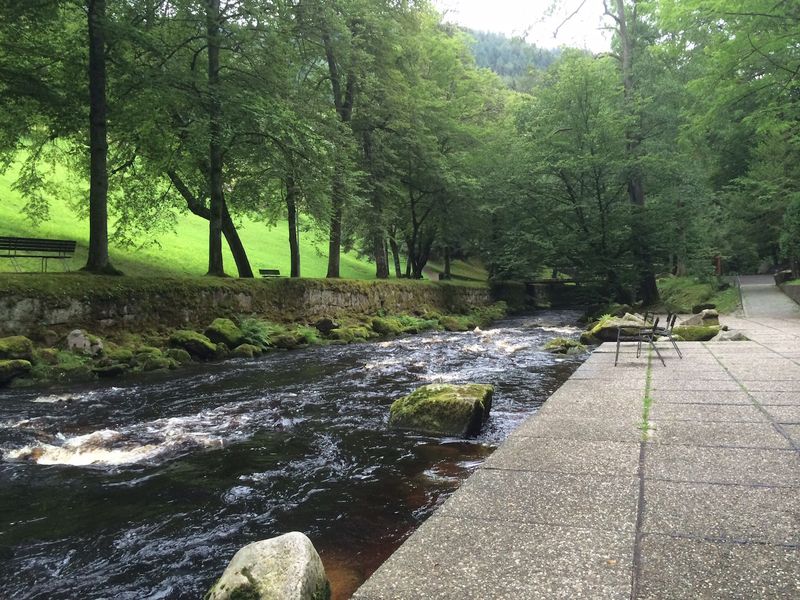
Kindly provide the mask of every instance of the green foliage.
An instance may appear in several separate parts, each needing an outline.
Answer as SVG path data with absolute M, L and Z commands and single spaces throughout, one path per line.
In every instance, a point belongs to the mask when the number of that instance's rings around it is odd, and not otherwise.
M 271 344 L 270 336 L 276 332 L 272 329 L 268 323 L 256 318 L 252 318 L 248 317 L 241 320 L 239 326 L 243 336 L 243 343 L 249 344 L 261 348 L 268 348 Z
M 666 277 L 658 280 L 659 290 L 664 307 L 668 311 L 685 314 L 691 313 L 693 307 L 699 304 L 710 303 L 715 304 L 719 313 L 723 314 L 734 312 L 739 309 L 739 293 L 735 288 L 724 282 L 713 278 L 675 277 Z

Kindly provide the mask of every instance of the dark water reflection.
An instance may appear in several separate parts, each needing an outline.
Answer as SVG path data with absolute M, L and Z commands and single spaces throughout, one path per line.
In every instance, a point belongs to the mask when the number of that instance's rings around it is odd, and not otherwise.
M 200 598 L 239 546 L 297 529 L 309 535 L 323 558 L 337 597 L 346 598 L 460 484 L 504 438 L 574 371 L 581 358 L 559 359 L 538 350 L 548 338 L 578 332 L 558 325 L 572 320 L 575 315 L 556 312 L 506 321 L 484 332 L 426 334 L 380 343 L 320 348 L 202 367 L 194 370 L 127 381 L 118 387 L 72 388 L 55 392 L 3 391 L 0 412 L 0 598 L 85 598 L 144 599 Z M 496 387 L 493 412 L 487 427 L 476 440 L 439 439 L 389 431 L 385 426 L 390 402 L 422 384 L 435 381 L 493 383 Z

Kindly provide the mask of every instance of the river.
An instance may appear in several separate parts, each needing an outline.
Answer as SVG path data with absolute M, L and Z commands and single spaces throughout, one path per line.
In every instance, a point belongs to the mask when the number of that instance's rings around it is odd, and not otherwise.
M 235 551 L 245 544 L 296 530 L 308 534 L 320 553 L 337 599 L 347 598 L 476 467 L 577 368 L 583 357 L 557 357 L 540 350 L 552 336 L 576 336 L 575 313 L 553 311 L 497 323 L 494 327 L 465 333 L 428 333 L 375 343 L 320 347 L 125 379 L 116 384 L 43 390 L 1 390 L 0 399 L 0 598 L 51 600 L 109 598 L 123 600 L 200 598 L 219 575 Z M 390 402 L 423 384 L 434 382 L 482 382 L 496 385 L 491 419 L 476 439 L 441 439 L 388 430 L 386 424 Z

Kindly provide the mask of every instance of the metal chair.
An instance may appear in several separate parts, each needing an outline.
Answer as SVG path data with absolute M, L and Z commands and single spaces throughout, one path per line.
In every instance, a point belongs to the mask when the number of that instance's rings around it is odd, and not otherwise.
M 655 333 L 658 328 L 659 318 L 656 318 L 651 328 L 647 327 L 645 322 L 645 327 L 623 326 L 618 326 L 617 331 L 616 350 L 614 367 L 618 366 L 618 361 L 620 346 L 620 342 L 637 342 L 637 358 L 641 357 L 642 343 L 647 342 L 657 355 L 663 366 L 666 366 L 665 362 L 654 342 Z M 635 328 L 637 332 L 635 335 L 627 334 L 623 334 L 623 330 L 630 330 Z

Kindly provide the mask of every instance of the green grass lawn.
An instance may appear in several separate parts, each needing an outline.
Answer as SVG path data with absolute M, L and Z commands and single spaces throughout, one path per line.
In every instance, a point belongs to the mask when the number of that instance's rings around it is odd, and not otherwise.
M 734 312 L 739 309 L 739 293 L 734 285 L 721 291 L 715 281 L 706 281 L 698 280 L 692 277 L 666 277 L 658 280 L 659 290 L 664 307 L 669 311 L 681 313 L 690 313 L 693 306 L 704 303 L 712 303 L 716 305 L 718 312 L 725 314 Z
M 201 276 L 207 271 L 207 251 L 208 226 L 207 221 L 188 213 L 178 215 L 174 231 L 158 235 L 158 245 L 151 244 L 151 240 L 140 240 L 146 244 L 137 249 L 111 246 L 112 263 L 126 274 L 142 276 Z M 0 235 L 11 236 L 36 237 L 77 240 L 78 247 L 69 267 L 74 270 L 82 267 L 86 260 L 89 231 L 87 218 L 78 218 L 69 205 L 68 188 L 75 188 L 74 182 L 70 183 L 65 169 L 55 169 L 50 177 L 55 185 L 64 186 L 63 196 L 50 202 L 50 219 L 35 227 L 22 212 L 24 202 L 20 194 L 11 188 L 16 175 L 14 167 L 0 177 Z M 253 269 L 264 268 L 276 268 L 286 275 L 290 273 L 290 258 L 287 227 L 284 221 L 271 228 L 262 223 L 245 220 L 239 230 Z M 327 269 L 326 247 L 312 239 L 312 233 L 301 233 L 301 272 L 304 277 L 325 277 Z M 369 279 L 374 277 L 374 265 L 352 253 L 343 253 L 341 261 L 341 274 L 343 278 Z M 229 274 L 236 275 L 235 265 L 223 237 L 225 269 Z M 9 260 L 0 260 L 0 272 L 14 271 L 13 266 Z M 39 260 L 29 260 L 22 264 L 26 269 L 39 270 Z M 58 261 L 50 261 L 51 269 L 60 269 Z M 115 222 L 111 216 L 110 227 Z

